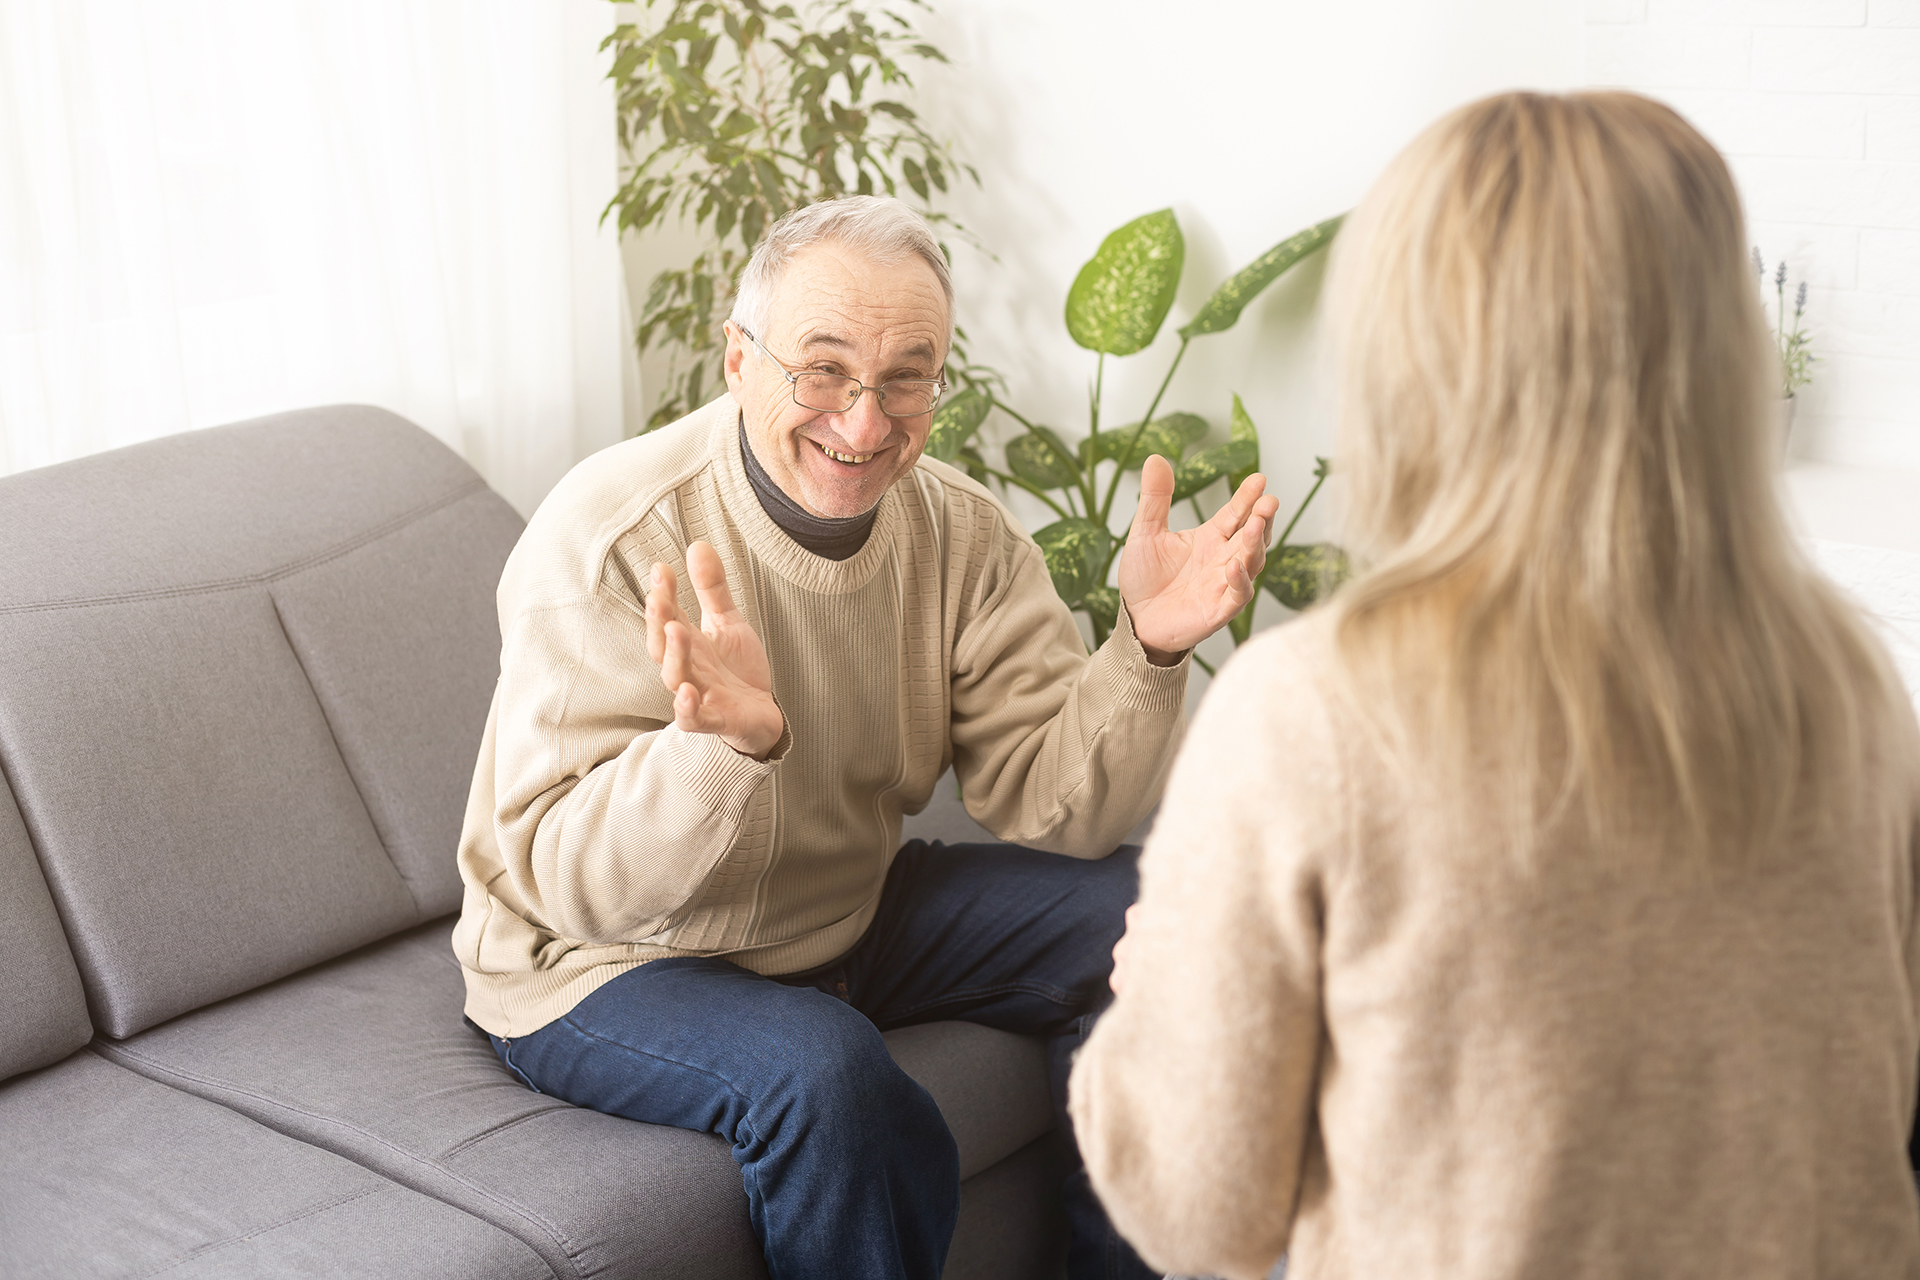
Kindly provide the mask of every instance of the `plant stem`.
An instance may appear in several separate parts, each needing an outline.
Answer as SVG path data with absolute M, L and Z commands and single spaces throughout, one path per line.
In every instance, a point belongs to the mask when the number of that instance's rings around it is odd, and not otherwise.
M 1277 550 L 1287 545 L 1287 539 L 1324 482 L 1325 476 L 1320 476 L 1303 499 L 1285 528 L 1273 544 L 1273 549 Z
M 989 467 L 987 469 L 989 475 L 1005 484 L 1011 484 L 1021 488 L 1037 497 L 1063 518 L 1068 518 L 1071 513 L 1065 510 L 1042 490 L 1036 486 L 1016 476 L 1000 472 Z
M 1784 327 L 1785 312 L 1784 307 L 1784 288 L 1785 280 L 1784 271 L 1777 275 L 1776 338 L 1776 351 L 1784 369 L 1786 352 L 1785 348 Z M 1782 380 L 1784 386 L 1784 374 Z
M 1196 517 L 1197 522 L 1202 525 L 1206 523 L 1206 517 L 1203 510 L 1197 500 L 1197 495 L 1189 497 L 1189 502 Z
M 1119 463 L 1130 461 L 1131 457 L 1160 403 L 1184 355 L 1191 339 L 1183 337 L 1178 351 L 1145 414 L 1129 439 L 1126 448 L 1116 457 Z M 1103 524 L 1109 519 L 1121 477 L 1126 468 L 1122 465 L 1117 465 L 1103 502 L 1100 506 L 1100 520 Z
M 1090 410 L 1090 432 L 1088 450 L 1088 463 L 1082 475 L 1082 488 L 1086 509 L 1090 517 L 1097 507 L 1095 473 L 1099 458 L 1100 414 L 1103 396 L 1105 351 L 1101 351 L 1098 356 L 1096 367 L 1096 379 Z M 1100 513 L 1104 521 L 1105 510 Z
M 1037 432 L 1039 428 L 1033 423 L 1008 405 L 994 397 L 989 389 L 986 394 L 992 406 L 1006 413 L 1028 430 Z
M 1196 650 L 1192 655 L 1193 661 L 1198 665 L 1211 677 L 1217 674 L 1216 669 L 1207 660 L 1200 656 Z

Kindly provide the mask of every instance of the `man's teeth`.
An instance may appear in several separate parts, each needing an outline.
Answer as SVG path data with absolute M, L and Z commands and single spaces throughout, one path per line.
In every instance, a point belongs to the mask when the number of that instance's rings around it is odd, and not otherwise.
M 850 464 L 859 464 L 870 460 L 874 455 L 869 453 L 854 455 L 842 454 L 821 444 L 822 451 L 835 460 Z

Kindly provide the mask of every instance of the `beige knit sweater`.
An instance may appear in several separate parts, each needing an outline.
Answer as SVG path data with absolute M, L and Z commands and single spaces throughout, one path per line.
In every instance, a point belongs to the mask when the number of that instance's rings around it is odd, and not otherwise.
M 847 951 L 870 923 L 907 814 L 919 811 L 951 762 L 970 814 L 1004 840 L 1081 857 L 1103 857 L 1156 801 L 1182 727 L 1186 664 L 1153 667 L 1125 621 L 1091 659 L 1032 541 L 986 490 L 955 469 L 925 458 L 881 499 L 867 545 L 840 563 L 804 551 L 763 512 L 741 465 L 737 405 L 726 396 L 664 430 L 607 449 L 577 466 L 541 505 L 509 560 L 497 595 L 503 639 L 501 674 L 477 762 L 458 860 L 466 891 L 453 945 L 466 976 L 468 1016 L 498 1036 L 521 1036 L 560 1016 L 605 981 L 654 957 L 721 956 L 768 975 L 805 970 Z M 703 538 L 719 552 L 734 598 L 765 645 L 788 731 L 766 762 L 672 725 L 672 700 L 646 650 L 643 592 L 656 559 L 676 569 L 687 616 L 700 617 L 685 571 L 684 547 Z
M 1079 1054 L 1070 1106 L 1093 1181 L 1121 1231 L 1159 1268 L 1252 1279 L 1290 1249 L 1288 1280 L 1638 1277 L 1851 1278 L 1920 1276 L 1920 1207 L 1904 1149 L 1915 1102 L 1920 944 L 1914 921 L 1920 816 L 1897 832 L 1870 829 L 1736 873 L 1612 872 L 1580 848 L 1548 849 L 1532 872 L 1445 835 L 1407 805 L 1333 686 L 1330 619 L 1315 614 L 1243 646 L 1199 708 L 1142 861 L 1142 899 L 1125 988 Z M 1920 764 L 1895 767 L 1912 812 L 1920 815 Z

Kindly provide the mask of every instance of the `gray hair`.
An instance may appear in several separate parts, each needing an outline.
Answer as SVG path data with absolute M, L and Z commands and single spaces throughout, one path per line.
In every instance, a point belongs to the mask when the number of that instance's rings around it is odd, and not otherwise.
M 813 245 L 829 242 L 840 244 L 872 261 L 892 266 L 917 256 L 932 269 L 944 296 L 951 326 L 954 297 L 948 261 L 926 220 L 904 202 L 893 198 L 857 195 L 809 204 L 786 213 L 769 228 L 753 252 L 739 279 L 730 319 L 764 338 L 769 303 L 780 275 L 794 256 Z

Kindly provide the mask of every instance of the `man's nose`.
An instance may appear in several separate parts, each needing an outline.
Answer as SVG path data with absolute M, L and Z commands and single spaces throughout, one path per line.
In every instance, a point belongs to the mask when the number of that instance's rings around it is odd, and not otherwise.
M 835 430 L 855 453 L 870 452 L 880 447 L 892 433 L 893 422 L 882 412 L 877 391 L 866 388 L 850 408 L 836 416 Z

